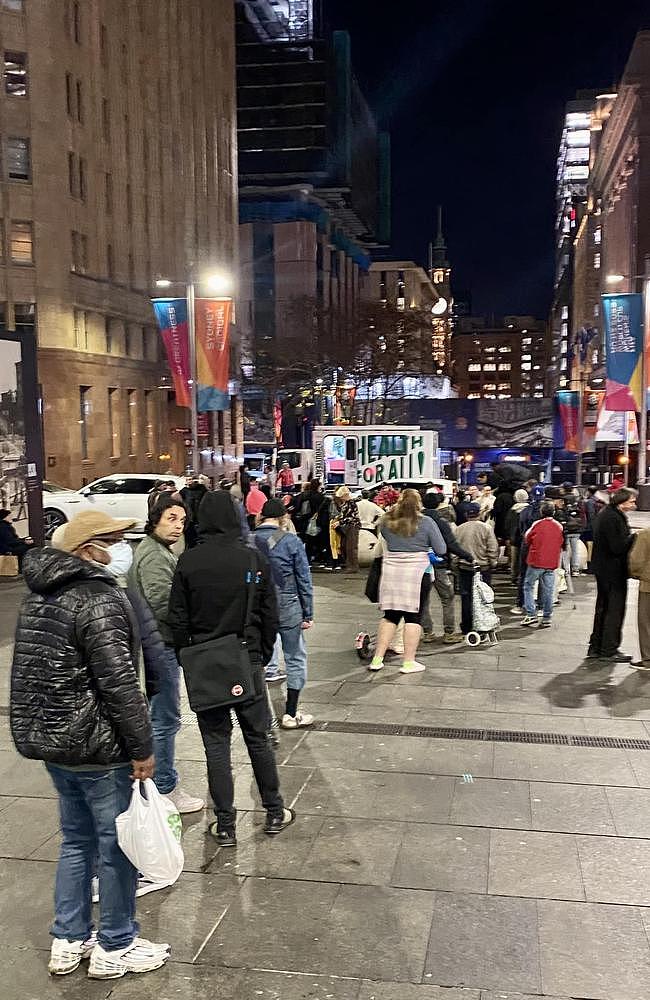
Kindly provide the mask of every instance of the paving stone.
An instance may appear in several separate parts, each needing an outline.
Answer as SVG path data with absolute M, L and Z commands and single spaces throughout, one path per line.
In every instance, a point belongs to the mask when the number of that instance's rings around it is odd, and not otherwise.
M 425 985 L 417 985 L 401 983 L 370 983 L 362 982 L 358 1000 L 480 1000 L 479 991 L 473 990 L 457 989 Z
M 476 728 L 493 730 L 498 731 L 518 731 L 523 730 L 523 722 L 524 716 L 515 714 L 498 712 L 482 711 L 469 711 L 465 713 L 466 718 L 465 725 L 469 728 Z
M 615 835 L 616 831 L 604 788 L 597 786 L 536 782 L 531 784 L 530 791 L 533 829 L 560 832 L 611 835 Z
M 0 795 L 0 812 L 7 808 L 17 801 L 19 797 L 13 796 Z
M 576 735 L 584 735 L 586 722 L 583 719 L 572 717 L 569 722 L 565 717 L 558 717 L 546 715 L 529 715 L 527 714 L 523 716 L 523 727 L 524 731 L 529 733 L 533 732 Z M 599 724 L 600 720 L 593 720 Z
M 61 977 L 50 977 L 47 970 L 50 947 L 49 939 L 41 951 L 23 946 L 9 947 L 4 946 L 2 951 L 3 973 L 0 994 L 3 1000 L 106 1000 L 110 989 L 105 982 L 89 980 L 84 971 Z M 156 1000 L 168 1000 L 157 993 Z M 139 1000 L 144 1000 L 143 995 L 139 993 Z M 152 973 L 152 977 L 157 977 L 158 973 Z M 144 976 L 137 978 L 148 979 Z
M 49 927 L 53 916 L 52 902 L 55 872 L 55 864 L 13 859 L 0 860 L 0 934 L 4 948 L 39 949 L 50 949 Z M 30 891 L 25 891 L 27 885 Z
M 451 821 L 454 823 L 488 827 L 519 827 L 529 829 L 531 821 L 530 801 L 528 783 L 524 781 L 513 781 L 505 779 L 476 779 L 470 783 L 457 778 L 451 812 Z
M 577 842 L 587 899 L 594 902 L 617 903 L 645 906 L 650 906 L 650 840 L 578 836 Z
M 478 669 L 473 672 L 471 680 L 471 688 L 478 688 L 498 690 L 521 690 L 523 686 L 522 674 L 512 671 L 499 670 L 495 668 L 494 670 L 484 669 Z
M 642 788 L 628 788 L 606 787 L 605 792 L 614 821 L 616 832 L 619 836 L 642 838 L 650 837 L 650 789 Z
M 298 877 L 302 875 L 302 866 L 325 819 L 323 815 L 300 814 L 298 821 L 280 837 L 268 837 L 262 832 L 266 814 L 249 812 L 237 821 L 237 849 L 221 849 L 216 851 L 208 871 L 241 876 L 274 877 Z M 210 837 L 215 846 L 215 841 Z
M 163 969 L 150 976 L 128 977 L 113 986 L 110 1000 L 176 1000 L 191 996 L 195 1000 L 284 1000 L 356 1000 L 360 984 L 359 979 L 347 980 L 311 974 L 297 974 L 221 968 L 175 964 L 173 959 Z
M 536 902 L 532 900 L 449 893 L 436 893 L 429 946 L 425 966 L 425 976 L 431 974 L 433 982 L 482 989 L 502 988 L 537 993 L 541 987 L 538 950 Z
M 402 685 L 386 682 L 373 684 L 353 682 L 345 682 L 333 700 L 335 704 L 355 704 L 376 705 L 386 707 L 419 708 L 440 708 L 441 690 L 420 685 Z
M 399 887 L 485 893 L 487 885 L 489 843 L 489 831 L 465 826 L 432 826 L 417 824 L 406 828 L 393 873 L 392 884 Z
M 249 879 L 199 958 L 200 963 L 245 966 L 254 953 L 259 968 L 309 969 L 321 973 L 368 978 L 371 974 L 383 981 L 421 981 L 434 902 L 432 893 L 376 887 L 270 880 Z M 268 934 L 269 927 L 281 929 L 281 933 Z
M 637 780 L 624 750 L 603 750 L 543 745 L 533 745 L 495 744 L 494 777 L 506 777 L 542 781 L 553 781 L 586 784 L 608 784 L 636 786 Z
M 645 788 L 650 788 L 650 752 L 646 751 L 631 751 L 629 750 L 625 752 L 635 775 L 638 785 Z M 611 781 L 607 781 L 603 783 L 614 785 L 623 783 Z
M 519 993 L 505 993 L 500 991 L 494 992 L 489 992 L 483 991 L 480 996 L 480 1000 L 571 1000 L 571 998 L 565 997 L 551 997 L 547 994 L 524 995 Z
M 543 991 L 550 995 L 594 998 L 598 1000 L 646 1000 L 650 989 L 650 949 L 644 929 L 641 911 L 633 907 L 559 901 L 541 900 L 538 904 L 540 957 Z
M 315 812 L 320 815 L 356 817 L 360 818 L 415 822 L 448 822 L 455 780 L 450 776 L 361 772 L 337 769 L 328 770 L 316 769 L 295 805 L 301 814 Z
M 0 751 L 0 785 L 3 795 L 21 797 L 28 789 L 30 797 L 51 798 L 56 799 L 57 795 L 54 786 L 44 765 L 40 762 L 30 760 L 22 757 L 14 750 Z
M 512 712 L 520 714 L 552 714 L 551 707 L 544 695 L 529 691 L 501 691 L 495 693 L 495 710 L 502 712 Z
M 363 819 L 325 819 L 317 835 L 313 840 L 308 854 L 300 869 L 300 877 L 317 881 L 332 881 L 365 885 L 389 885 L 403 837 L 409 838 L 421 828 L 420 824 L 404 824 L 379 821 L 377 816 L 374 821 Z
M 573 836 L 561 834 L 499 830 L 492 830 L 490 840 L 490 856 L 488 890 L 493 895 L 508 895 L 535 898 L 553 898 L 581 900 L 585 898 L 576 843 Z
M 26 858 L 59 830 L 59 812 L 57 803 L 52 799 L 17 798 L 8 807 L 0 810 L 0 857 L 11 858 Z
M 463 688 L 446 688 L 441 690 L 440 707 L 446 709 L 450 708 L 470 711 L 493 710 L 496 706 L 496 698 L 498 693 L 493 690 L 487 690 Z
M 378 679 L 385 682 L 389 682 L 398 687 L 442 687 L 447 686 L 463 688 L 470 687 L 471 673 L 465 669 L 449 665 L 447 659 L 442 657 L 430 657 L 425 655 L 420 658 L 426 666 L 426 671 L 410 676 L 400 675 L 396 678 L 381 674 Z

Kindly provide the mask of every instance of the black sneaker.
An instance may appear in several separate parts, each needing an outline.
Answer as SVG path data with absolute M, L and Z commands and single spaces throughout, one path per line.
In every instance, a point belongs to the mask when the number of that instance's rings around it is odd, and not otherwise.
M 625 654 L 622 651 L 618 650 L 612 654 L 608 656 L 603 656 L 602 658 L 615 663 L 632 663 L 632 656 Z
M 220 847 L 232 848 L 237 846 L 237 844 L 235 828 L 218 829 L 218 823 L 214 821 L 208 828 L 209 832 L 217 842 Z
M 603 657 L 599 651 L 589 648 L 585 658 L 589 659 L 600 659 Z
M 296 815 L 294 809 L 284 808 L 283 814 L 279 816 L 272 816 L 267 813 L 267 819 L 264 828 L 264 832 L 268 835 L 276 835 L 280 833 L 295 821 Z

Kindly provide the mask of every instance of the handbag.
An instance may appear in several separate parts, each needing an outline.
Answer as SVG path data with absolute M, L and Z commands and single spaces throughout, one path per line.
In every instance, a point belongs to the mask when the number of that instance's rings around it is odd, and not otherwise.
M 310 537 L 315 537 L 319 534 L 321 530 L 317 523 L 318 512 L 309 519 L 309 521 L 306 530 L 306 535 Z
M 381 578 L 383 562 L 383 556 L 378 556 L 371 563 L 365 589 L 365 595 L 370 602 L 375 604 L 379 603 L 379 587 Z
M 251 557 L 251 568 L 247 575 L 247 600 L 245 617 L 241 635 L 233 633 L 203 641 L 184 648 L 180 652 L 180 659 L 183 670 L 191 709 L 196 713 L 213 708 L 233 706 L 251 701 L 265 693 L 262 665 L 252 663 L 250 657 L 245 636 L 251 619 L 256 573 L 254 562 Z
M 0 577 L 17 577 L 19 574 L 19 565 L 17 556 L 11 555 L 0 555 Z

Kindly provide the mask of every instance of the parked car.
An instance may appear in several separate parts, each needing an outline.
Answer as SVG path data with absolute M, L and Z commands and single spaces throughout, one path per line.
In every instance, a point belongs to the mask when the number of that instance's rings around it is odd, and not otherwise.
M 78 491 L 89 505 L 116 518 L 134 518 L 137 522 L 133 532 L 142 532 L 148 515 L 147 497 L 156 482 L 162 478 L 173 479 L 180 491 L 186 483 L 184 477 L 164 476 L 153 474 L 114 474 L 94 481 Z
M 77 513 L 84 509 L 88 509 L 90 505 L 81 492 L 66 488 L 49 481 L 44 481 L 42 485 L 45 534 L 48 541 L 55 529 L 68 521 Z

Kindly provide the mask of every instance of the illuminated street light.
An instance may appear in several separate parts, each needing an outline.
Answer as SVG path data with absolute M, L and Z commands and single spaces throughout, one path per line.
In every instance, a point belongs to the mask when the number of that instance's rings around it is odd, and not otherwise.
M 606 276 L 606 284 L 616 284 L 620 283 L 625 280 L 625 275 L 617 273 L 611 273 Z
M 172 283 L 171 280 L 164 278 L 158 278 L 155 283 L 156 287 L 160 289 L 165 289 L 170 287 Z
M 204 278 L 203 283 L 209 291 L 217 295 L 229 295 L 232 290 L 232 281 L 229 275 L 225 273 L 214 273 Z

